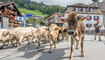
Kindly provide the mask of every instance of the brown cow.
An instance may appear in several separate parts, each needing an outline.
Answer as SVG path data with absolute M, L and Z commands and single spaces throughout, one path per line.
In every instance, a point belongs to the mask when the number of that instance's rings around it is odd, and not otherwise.
M 39 27 L 38 27 L 36 32 L 33 32 L 34 43 L 35 41 L 36 43 L 36 47 L 39 48 L 40 44 L 41 39 L 45 44 L 46 42 L 49 38 L 48 39 L 49 33 L 48 35 L 49 31 L 48 29 L 50 28 L 43 26 Z
M 81 18 L 76 16 L 78 15 L 74 12 L 73 12 L 69 14 L 67 19 L 68 21 L 68 28 L 69 26 L 68 34 L 71 35 L 71 51 L 70 55 L 69 60 L 72 60 L 73 49 L 75 49 L 73 47 L 75 39 L 76 41 L 76 47 L 78 50 L 78 45 L 80 38 L 81 40 L 81 56 L 84 56 L 84 48 L 83 50 L 84 44 L 84 40 L 85 26 L 84 24 L 81 20 L 80 22 Z
M 49 52 L 50 54 L 52 50 L 52 46 L 53 44 L 55 49 L 56 48 L 56 44 L 58 36 L 59 36 L 59 32 L 60 28 L 55 24 L 51 24 L 49 28 L 49 34 L 50 44 L 50 48 Z
M 65 36 L 66 38 L 67 42 L 69 38 L 68 33 L 68 26 L 64 27 L 61 27 L 61 31 L 60 29 L 61 33 L 60 31 L 62 38 L 63 41 Z

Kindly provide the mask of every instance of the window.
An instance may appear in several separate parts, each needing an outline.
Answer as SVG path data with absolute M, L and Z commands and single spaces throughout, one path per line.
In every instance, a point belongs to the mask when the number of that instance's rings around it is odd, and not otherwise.
M 94 16 L 94 20 L 99 20 L 99 16 Z
M 92 26 L 92 24 L 86 24 L 87 29 L 88 28 L 91 28 Z
M 79 11 L 82 12 L 82 8 L 79 8 Z
M 85 12 L 86 12 L 86 8 L 82 8 L 82 11 Z
M 94 11 L 92 7 L 91 9 L 90 7 L 89 12 L 93 12 Z
M 77 13 L 79 9 L 77 8 L 75 8 L 75 10 Z
M 87 16 L 87 20 L 91 20 L 93 18 L 91 16 Z

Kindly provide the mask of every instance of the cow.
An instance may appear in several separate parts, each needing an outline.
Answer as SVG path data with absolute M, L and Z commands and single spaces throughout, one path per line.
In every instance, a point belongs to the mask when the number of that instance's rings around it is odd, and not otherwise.
M 10 36 L 4 37 L 2 36 L 6 33 L 3 32 L 8 31 L 7 29 L 0 29 L 0 41 L 4 42 L 3 43 L 4 46 L 5 44 L 7 42 L 9 47 L 10 43 L 8 38 L 7 40 L 7 37 L 10 38 L 8 37 Z M 3 47 L 3 46 L 1 47 L 2 49 Z
M 36 42 L 36 47 L 39 48 L 41 39 L 45 44 L 46 42 L 49 38 L 49 36 L 48 32 L 49 34 L 48 27 L 42 26 L 40 27 L 38 27 L 36 32 L 33 33 L 33 35 L 34 39 L 35 37 L 34 42 Z
M 16 48 L 18 43 L 20 43 L 22 45 L 24 44 L 22 42 L 24 38 L 27 38 L 28 42 L 28 46 L 29 45 L 32 38 L 32 30 L 36 30 L 35 29 L 34 27 L 16 27 L 18 28 L 11 29 L 7 31 L 5 31 L 3 35 L 5 41 L 7 39 L 9 39 L 9 42 L 11 39 L 11 43 L 12 42 L 16 40 Z M 6 39 L 5 38 L 6 36 Z
M 73 47 L 75 39 L 76 41 L 76 48 L 78 49 L 79 40 L 81 40 L 81 56 L 84 56 L 84 38 L 85 30 L 85 26 L 83 22 L 82 22 L 80 17 L 76 15 L 78 14 L 76 12 L 72 12 L 68 15 L 67 19 L 68 23 L 68 29 L 69 27 L 68 34 L 71 35 L 71 51 L 70 55 L 69 60 L 72 60 L 72 56 L 74 48 Z
M 49 28 L 49 34 L 50 44 L 50 48 L 49 53 L 53 52 L 52 51 L 52 46 L 53 44 L 55 49 L 56 48 L 56 44 L 58 36 L 59 36 L 59 32 L 60 28 L 55 24 L 51 24 Z
M 49 31 L 45 30 L 49 28 L 48 27 L 43 26 L 38 28 L 41 33 L 41 37 L 40 35 L 42 41 L 45 43 L 46 43 L 46 42 L 49 38 L 49 34 L 48 36 Z
M 59 35 L 58 40 L 58 42 L 61 36 L 63 38 L 60 40 L 64 40 L 64 37 L 66 37 L 67 43 L 69 38 L 68 33 L 68 26 L 64 27 L 60 27 Z
M 8 29 L 0 29 L 0 39 L 2 42 L 2 36 L 3 32 L 7 30 Z

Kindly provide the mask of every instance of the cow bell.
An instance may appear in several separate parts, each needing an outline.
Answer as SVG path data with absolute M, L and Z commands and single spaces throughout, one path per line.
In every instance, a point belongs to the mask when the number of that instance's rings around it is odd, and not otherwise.
M 73 35 L 74 34 L 74 30 L 68 30 L 68 35 Z

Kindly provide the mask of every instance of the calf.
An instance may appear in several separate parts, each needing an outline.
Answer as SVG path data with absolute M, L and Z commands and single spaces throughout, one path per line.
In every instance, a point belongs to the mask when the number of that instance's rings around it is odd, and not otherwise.
M 33 36 L 35 37 L 33 38 L 37 38 L 33 40 L 37 42 L 36 46 L 37 46 L 38 49 L 40 45 L 40 43 L 41 39 L 44 43 L 49 39 L 48 36 L 49 38 L 48 32 L 49 32 L 47 27 L 41 26 L 43 27 L 38 27 L 36 32 L 34 32 Z
M 12 40 L 12 42 L 16 40 L 16 48 L 18 43 L 19 42 L 22 46 L 23 43 L 22 42 L 24 38 L 27 38 L 28 42 L 28 46 L 32 37 L 32 30 L 35 28 L 31 27 L 16 27 L 18 28 L 11 29 L 7 31 L 3 32 L 6 33 L 2 36 L 7 37 L 7 39 Z M 8 36 L 9 36 L 9 37 L 8 38 Z
M 76 41 L 76 47 L 78 50 L 78 43 L 81 38 L 81 56 L 84 56 L 84 48 L 83 50 L 84 44 L 84 38 L 85 30 L 85 26 L 83 22 L 79 20 L 84 20 L 78 16 L 78 18 L 76 12 L 73 12 L 69 14 L 67 19 L 68 21 L 69 32 L 68 30 L 69 35 L 71 35 L 71 49 L 70 58 L 69 56 L 70 60 L 72 60 L 73 49 L 75 49 L 73 47 L 75 39 Z
M 53 52 L 52 51 L 52 46 L 53 44 L 55 49 L 56 48 L 56 44 L 58 36 L 59 36 L 59 32 L 60 28 L 55 24 L 51 24 L 49 28 L 49 34 L 50 44 L 50 48 L 49 53 Z
M 63 41 L 65 36 L 66 38 L 67 42 L 69 38 L 68 33 L 68 26 L 64 27 L 61 27 L 60 32 L 59 30 L 59 34 L 58 41 L 60 38 L 61 37 L 62 37 L 62 39 Z M 62 34 L 61 35 L 61 36 L 59 35 Z
M 7 29 L 0 29 L 0 39 L 3 42 L 3 46 L 1 48 L 3 48 L 5 45 L 6 42 L 8 43 L 8 47 L 10 45 L 10 43 L 8 38 L 10 37 L 8 35 L 6 36 L 8 30 Z M 6 32 L 5 34 L 4 32 Z M 6 36 L 6 37 L 5 36 Z

